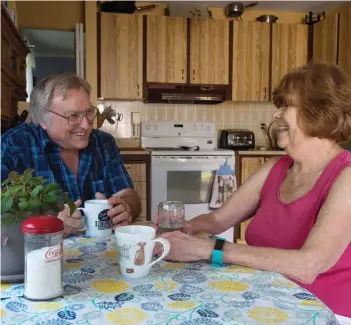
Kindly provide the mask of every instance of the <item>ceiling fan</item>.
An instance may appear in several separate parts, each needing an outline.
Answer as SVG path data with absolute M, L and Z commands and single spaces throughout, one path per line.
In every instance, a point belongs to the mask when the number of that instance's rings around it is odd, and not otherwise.
M 238 2 L 232 2 L 228 4 L 227 4 L 225 8 L 224 7 L 224 12 L 227 18 L 240 18 L 246 8 L 248 8 L 256 6 L 258 3 L 259 2 L 254 2 L 247 5 L 242 4 L 244 3 Z

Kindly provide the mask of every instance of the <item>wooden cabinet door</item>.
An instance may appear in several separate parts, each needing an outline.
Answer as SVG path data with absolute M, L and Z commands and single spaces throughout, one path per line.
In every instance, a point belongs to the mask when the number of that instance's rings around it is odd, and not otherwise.
M 233 28 L 233 83 L 232 100 L 241 101 L 269 101 L 268 93 L 269 81 L 269 66 L 270 28 L 270 24 L 255 22 L 246 22 L 234 21 Z
M 351 74 L 351 6 L 350 4 L 342 8 L 344 9 L 340 12 L 339 21 L 339 47 L 338 64 L 348 72 Z
M 187 51 L 187 22 L 185 17 L 147 16 L 147 82 L 186 83 Z
M 273 24 L 272 47 L 272 87 L 275 88 L 283 76 L 290 70 L 302 66 L 307 63 L 308 28 L 307 25 L 299 24 Z
M 337 56 L 338 22 L 338 14 L 328 17 L 313 25 L 313 58 L 321 61 L 336 64 L 337 62 Z
M 228 20 L 219 20 L 200 18 L 202 19 L 191 19 L 190 28 L 190 83 L 199 84 L 229 84 L 229 24 Z
M 101 13 L 101 24 L 100 33 L 101 47 L 100 51 L 101 90 L 100 97 L 108 98 L 129 99 L 138 99 L 142 98 L 142 15 L 117 14 L 111 13 Z
M 241 185 L 248 178 L 264 163 L 265 159 L 264 157 L 242 157 L 241 160 Z M 240 238 L 236 240 L 238 244 L 246 244 L 245 237 L 245 233 L 248 226 L 252 219 L 248 219 L 250 220 L 245 221 L 240 224 Z

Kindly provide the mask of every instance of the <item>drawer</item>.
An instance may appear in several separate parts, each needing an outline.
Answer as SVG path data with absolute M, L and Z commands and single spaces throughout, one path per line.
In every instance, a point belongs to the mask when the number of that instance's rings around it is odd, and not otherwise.
M 148 183 L 144 182 L 140 182 L 137 181 L 133 182 L 135 190 L 138 194 L 140 198 L 141 199 L 145 200 L 147 199 L 146 184 Z
M 134 182 L 146 182 L 146 164 L 126 164 L 124 165 L 131 178 L 133 181 Z

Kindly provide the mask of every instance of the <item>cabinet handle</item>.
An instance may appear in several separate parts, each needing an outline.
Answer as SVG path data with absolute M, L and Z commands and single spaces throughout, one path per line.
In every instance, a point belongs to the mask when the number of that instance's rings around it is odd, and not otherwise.
M 140 90 L 139 92 L 140 87 L 138 82 L 137 84 L 137 96 L 141 95 L 140 94 Z
M 184 80 L 184 69 L 182 69 L 182 80 Z
M 268 88 L 264 87 L 264 99 L 266 99 L 267 95 L 267 89 Z
M 195 69 L 193 69 L 193 80 L 195 80 Z

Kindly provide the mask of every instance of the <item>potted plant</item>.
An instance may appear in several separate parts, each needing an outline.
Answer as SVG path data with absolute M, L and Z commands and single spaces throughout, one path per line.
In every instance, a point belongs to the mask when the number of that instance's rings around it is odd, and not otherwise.
M 48 183 L 42 176 L 33 176 L 34 169 L 27 169 L 20 175 L 16 172 L 11 172 L 6 180 L 1 183 L 1 216 L 0 220 L 1 230 L 1 281 L 22 281 L 24 277 L 24 237 L 21 228 L 21 224 L 24 219 L 34 215 L 57 214 L 64 209 L 64 202 L 69 205 L 71 214 L 75 211 L 76 207 L 64 191 L 62 191 L 56 183 Z

